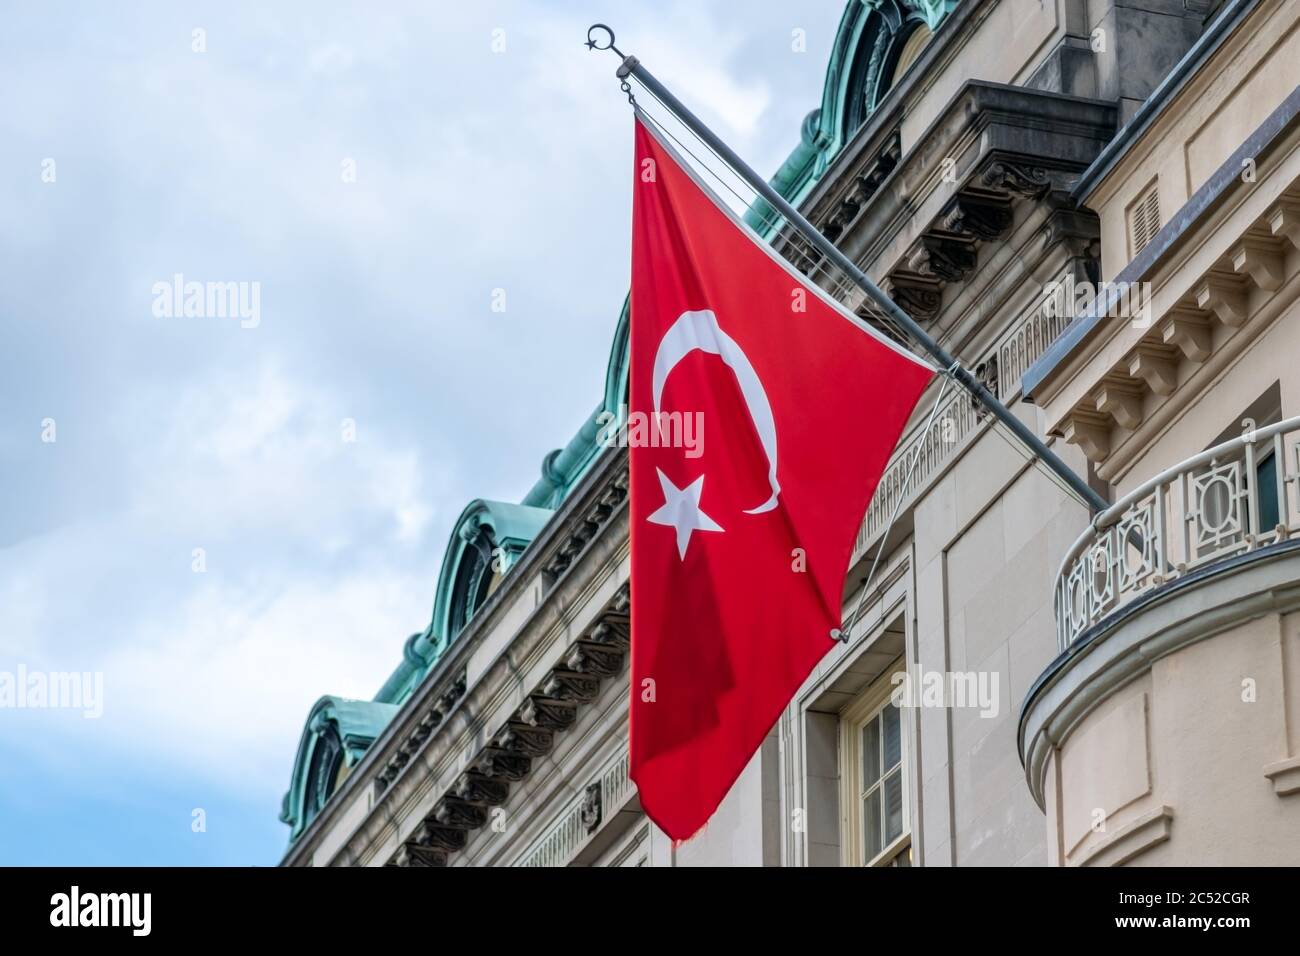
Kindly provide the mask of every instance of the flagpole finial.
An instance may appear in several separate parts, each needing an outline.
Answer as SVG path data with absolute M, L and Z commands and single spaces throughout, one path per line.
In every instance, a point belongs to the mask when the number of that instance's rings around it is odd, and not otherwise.
M 615 76 L 620 80 L 620 88 L 627 96 L 629 103 L 636 107 L 637 103 L 628 79 L 639 62 L 635 56 L 625 55 L 615 45 L 615 34 L 608 25 L 597 23 L 589 27 L 585 45 L 589 50 L 600 51 L 611 50 L 622 60 Z
M 602 23 L 597 23 L 588 28 L 586 46 L 589 50 L 600 51 L 611 50 L 622 59 L 624 55 L 615 45 L 615 34 L 610 27 Z M 603 31 L 604 38 L 600 37 Z

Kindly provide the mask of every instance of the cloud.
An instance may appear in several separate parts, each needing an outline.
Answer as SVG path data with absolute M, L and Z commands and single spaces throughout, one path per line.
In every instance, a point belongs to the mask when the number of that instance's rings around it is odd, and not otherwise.
M 310 575 L 300 580 L 206 584 L 165 615 L 143 621 L 131 641 L 116 648 L 105 661 L 105 724 L 119 746 L 146 741 L 157 758 L 182 771 L 223 784 L 238 780 L 247 788 L 276 793 L 286 787 L 302 724 L 312 703 L 324 693 L 369 699 L 396 663 L 397 638 L 416 628 L 429 607 L 425 595 L 429 582 L 415 572 L 379 565 L 330 576 Z
M 0 715 L 0 742 L 25 755 L 25 789 L 75 794 L 90 815 L 119 812 L 110 781 L 85 770 L 223 788 L 273 820 L 307 709 L 323 693 L 370 697 L 399 660 L 404 637 L 426 625 L 450 524 L 471 497 L 517 500 L 535 480 L 544 453 L 567 442 L 601 396 L 608 349 L 628 281 L 632 122 L 613 75 L 614 57 L 583 50 L 586 27 L 606 12 L 598 3 L 327 5 L 301 3 L 188 11 L 159 3 L 101 10 L 12 12 L 0 39 L 11 95 L 0 111 L 0 327 L 0 466 L 10 507 L 0 510 L 0 658 L 50 670 L 103 670 L 106 712 L 99 721 L 40 711 Z M 759 169 L 773 169 L 798 139 L 798 119 L 820 99 L 824 57 L 788 55 L 790 27 L 810 27 L 810 48 L 829 40 L 843 0 L 746 6 L 678 0 L 619 11 L 618 36 Z M 178 272 L 195 281 L 259 281 L 262 324 L 153 318 L 150 287 Z M 13 843 L 36 817 L 0 794 L 0 843 Z M 39 441 L 44 418 L 58 420 L 58 443 Z M 191 51 L 193 27 L 206 29 L 206 53 Z M 57 160 L 57 182 L 40 180 L 43 159 Z M 505 314 L 489 308 L 495 288 L 509 296 Z M 506 30 L 506 53 L 491 52 L 494 28 Z M 133 861 L 135 843 L 121 840 L 120 860 Z M 355 161 L 355 183 L 341 177 L 343 161 Z M 158 825 L 141 817 L 133 835 Z M 191 570 L 199 547 L 207 570 Z
M 164 405 L 147 386 L 127 406 L 139 440 L 134 448 L 132 495 L 123 510 L 36 537 L 0 554 L 0 631 L 5 658 L 50 671 L 102 671 L 105 683 L 105 714 L 98 721 L 70 721 L 36 710 L 0 723 L 0 733 L 113 751 L 138 759 L 145 754 L 182 772 L 264 792 L 284 784 L 305 713 L 321 693 L 370 698 L 396 663 L 403 638 L 428 620 L 438 546 L 426 533 L 444 477 L 426 483 L 427 468 L 414 450 L 395 443 L 381 428 L 360 426 L 356 443 L 346 441 L 330 408 L 338 402 L 327 391 L 294 381 L 269 361 L 255 369 L 197 381 Z
M 249 368 L 225 370 L 186 387 L 178 393 L 142 386 L 125 412 L 136 438 L 130 470 L 137 478 L 130 507 L 153 523 L 167 520 L 199 540 L 227 540 L 251 533 L 263 538 L 281 534 L 331 551 L 363 545 L 354 531 L 408 546 L 421 540 L 432 516 L 431 504 L 447 487 L 446 463 L 431 487 L 426 487 L 418 450 L 395 442 L 384 421 L 346 413 L 359 403 L 335 391 L 291 380 L 271 356 Z

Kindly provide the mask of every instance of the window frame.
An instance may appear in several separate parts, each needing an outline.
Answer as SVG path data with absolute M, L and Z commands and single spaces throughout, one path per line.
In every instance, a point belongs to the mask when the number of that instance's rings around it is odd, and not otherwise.
M 903 825 L 899 836 L 885 844 L 880 853 L 866 860 L 864 847 L 865 825 L 863 806 L 863 767 L 861 741 L 863 728 L 892 705 L 893 675 L 907 672 L 905 658 L 901 655 L 856 699 L 840 711 L 838 722 L 841 820 L 841 864 L 854 867 L 880 867 L 890 865 L 912 847 L 912 801 L 913 789 L 911 774 L 914 764 L 911 720 L 907 719 L 908 708 L 899 707 L 900 755 L 899 773 L 901 778 Z

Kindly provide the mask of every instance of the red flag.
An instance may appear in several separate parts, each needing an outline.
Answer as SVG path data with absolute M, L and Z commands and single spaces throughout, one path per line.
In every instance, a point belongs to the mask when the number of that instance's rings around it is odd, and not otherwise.
M 803 681 L 833 644 L 831 631 L 841 627 L 842 594 L 854 539 L 878 481 L 916 403 L 934 373 L 930 366 L 864 327 L 741 225 L 638 117 L 633 217 L 629 418 L 632 658 L 630 725 L 631 772 L 646 814 L 673 839 L 687 840 L 705 824 Z

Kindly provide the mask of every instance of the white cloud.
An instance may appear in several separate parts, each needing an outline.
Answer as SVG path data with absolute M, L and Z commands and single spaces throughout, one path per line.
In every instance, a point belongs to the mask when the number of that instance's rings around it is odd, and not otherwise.
M 310 59 L 310 69 L 317 73 L 336 74 L 349 69 L 352 65 L 354 57 L 352 50 L 348 47 L 338 42 L 330 42 L 312 52 Z
M 324 693 L 369 699 L 399 660 L 401 640 L 428 614 L 428 580 L 399 567 L 382 566 L 352 570 L 336 576 L 229 586 L 218 582 L 204 587 L 165 614 L 142 622 L 130 642 L 120 645 L 105 661 L 105 724 L 118 744 L 138 753 L 142 744 L 167 763 L 218 782 L 243 781 L 243 786 L 274 790 L 285 788 L 303 722 L 312 703 Z
M 153 523 L 167 522 L 199 538 L 234 539 L 241 534 L 282 534 L 326 546 L 359 545 L 352 532 L 387 535 L 402 546 L 417 543 L 432 517 L 431 503 L 447 490 L 446 464 L 430 486 L 415 449 L 394 443 L 384 422 L 351 412 L 356 403 L 343 394 L 289 380 L 274 359 L 267 358 L 249 368 L 217 373 L 185 387 L 179 395 L 166 396 L 158 389 L 142 388 L 128 404 L 127 416 L 140 440 L 132 447 L 133 509 Z
M 471 497 L 517 498 L 534 480 L 543 453 L 566 442 L 602 393 L 604 364 L 627 279 L 632 118 L 613 77 L 614 57 L 581 48 L 587 25 L 605 14 L 598 4 L 222 5 L 206 15 L 207 53 L 190 52 L 190 17 L 163 4 L 65 16 L 42 11 L 8 17 L 0 48 L 16 96 L 0 112 L 0 319 L 11 347 L 0 353 L 0 465 L 13 506 L 0 515 L 0 654 L 49 669 L 103 669 L 107 710 L 100 721 L 49 719 L 34 713 L 0 721 L 0 738 L 48 754 L 52 770 L 93 803 L 104 798 L 77 765 L 110 753 L 123 769 L 215 782 L 263 801 L 273 818 L 307 708 L 324 692 L 370 697 L 399 660 L 403 638 L 426 624 L 449 525 Z M 746 157 L 782 157 L 796 141 L 800 116 L 819 101 L 824 61 L 755 57 L 787 48 L 792 17 L 824 39 L 844 7 L 841 0 L 746 6 L 677 0 L 618 11 L 618 36 Z M 176 272 L 201 281 L 260 280 L 263 323 L 255 330 L 150 318 L 149 285 Z M 46 414 L 58 418 L 59 444 L 44 447 L 35 438 Z M 488 294 L 506 287 L 511 311 L 491 314 Z M 58 184 L 39 182 L 42 158 L 58 160 Z M 509 53 L 490 53 L 490 30 L 506 28 Z M 190 572 L 193 548 L 207 549 L 207 572 Z M 339 179 L 344 158 L 357 161 L 356 183 Z M 342 419 L 356 420 L 357 442 L 342 441 Z
M 272 790 L 286 782 L 300 727 L 311 703 L 323 693 L 369 698 L 397 663 L 404 636 L 425 626 L 430 612 L 437 547 L 424 535 L 444 484 L 426 485 L 419 454 L 391 443 L 380 426 L 360 427 L 357 443 L 343 442 L 335 413 L 338 397 L 292 380 L 270 361 L 255 368 L 196 381 L 167 405 L 146 388 L 127 403 L 136 433 L 154 438 L 135 446 L 134 494 L 122 512 L 70 525 L 10 548 L 0 560 L 0 626 L 6 658 L 45 670 L 103 671 L 106 713 L 98 721 L 68 721 L 37 711 L 0 724 L 0 734 L 28 737 L 34 729 L 63 746 L 90 746 L 148 759 L 233 786 Z M 205 571 L 194 572 L 191 545 L 205 548 Z

